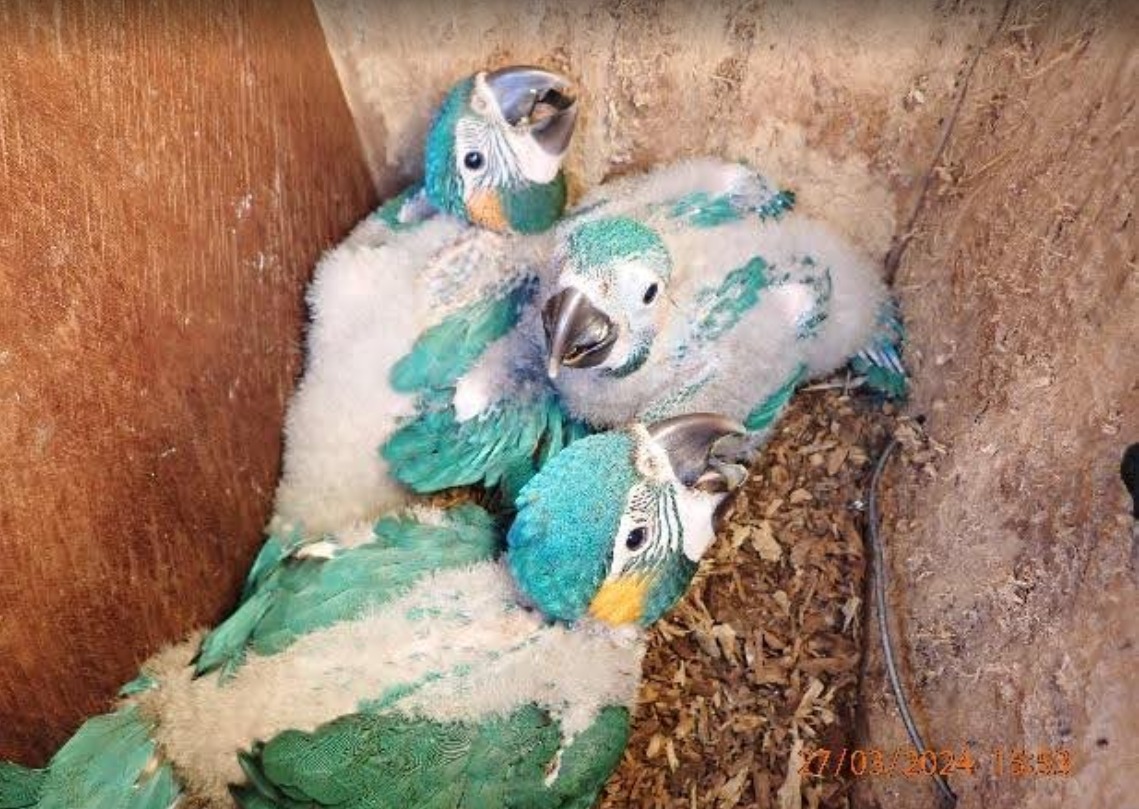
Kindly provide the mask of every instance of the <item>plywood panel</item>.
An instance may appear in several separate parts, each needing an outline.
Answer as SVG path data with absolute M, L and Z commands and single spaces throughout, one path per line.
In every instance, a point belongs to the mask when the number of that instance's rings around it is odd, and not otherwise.
M 0 451 L 0 756 L 38 763 L 88 714 L 106 706 L 113 692 L 155 648 L 225 614 L 256 548 L 276 477 L 283 405 L 298 367 L 303 284 L 320 249 L 332 243 L 374 200 L 370 179 L 314 11 L 307 2 L 29 2 L 0 3 Z

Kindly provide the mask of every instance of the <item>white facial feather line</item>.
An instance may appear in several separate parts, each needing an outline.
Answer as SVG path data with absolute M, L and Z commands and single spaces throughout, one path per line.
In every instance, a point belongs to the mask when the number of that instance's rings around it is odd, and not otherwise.
M 434 672 L 445 676 L 396 701 L 388 710 L 430 719 L 478 721 L 488 715 L 501 715 L 531 701 L 553 712 L 575 733 L 587 727 L 602 706 L 632 704 L 638 684 L 643 647 L 639 633 L 631 643 L 626 635 L 545 625 L 538 614 L 515 608 L 513 581 L 498 564 L 486 563 L 427 576 L 410 593 L 361 620 L 342 623 L 302 638 L 282 653 L 267 657 L 251 655 L 233 680 L 219 688 L 215 674 L 193 681 L 188 664 L 196 646 L 188 644 L 160 654 L 144 667 L 159 679 L 159 687 L 136 698 L 144 711 L 160 719 L 156 737 L 168 758 L 221 807 L 228 804 L 227 784 L 243 781 L 234 755 L 258 740 L 267 740 L 287 729 L 311 730 L 338 716 L 354 713 L 362 701 L 378 699 L 395 686 L 415 684 Z M 439 616 L 413 620 L 414 610 Z
M 502 148 L 509 153 L 509 157 L 503 156 L 503 160 L 508 160 L 512 176 L 520 176 L 534 183 L 545 184 L 553 181 L 560 169 L 560 160 L 558 156 L 547 153 L 530 135 L 525 127 L 512 127 L 503 117 L 492 92 L 486 83 L 484 75 L 478 75 L 475 80 L 474 92 L 479 100 L 478 106 L 498 142 L 494 148 Z M 458 159 L 463 160 L 460 152 Z
M 685 527 L 683 543 L 683 550 L 686 557 L 693 562 L 699 562 L 715 539 L 713 516 L 716 508 L 723 498 L 698 491 L 685 489 L 678 493 L 677 504 L 681 522 Z

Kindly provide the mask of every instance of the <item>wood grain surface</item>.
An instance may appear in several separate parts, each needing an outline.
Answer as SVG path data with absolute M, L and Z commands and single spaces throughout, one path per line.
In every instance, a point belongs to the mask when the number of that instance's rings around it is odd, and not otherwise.
M 303 287 L 319 251 L 334 242 L 375 200 L 369 176 L 315 13 L 308 2 L 16 2 L 0 6 L 0 757 L 41 764 L 86 716 L 108 706 L 115 691 L 151 652 L 226 613 L 255 550 L 277 475 L 283 406 L 299 366 Z

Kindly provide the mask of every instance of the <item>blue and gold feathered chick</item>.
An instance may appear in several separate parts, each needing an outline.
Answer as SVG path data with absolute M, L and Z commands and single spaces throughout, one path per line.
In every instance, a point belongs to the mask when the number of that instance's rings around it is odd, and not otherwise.
M 892 396 L 905 394 L 905 374 L 899 358 L 901 327 L 891 299 L 874 266 L 828 226 L 793 211 L 793 196 L 775 189 L 747 166 L 713 160 L 697 160 L 604 186 L 581 204 L 580 212 L 561 225 L 544 317 L 549 343 L 549 372 L 568 411 L 598 428 L 638 418 L 651 420 L 690 410 L 713 410 L 741 420 L 759 442 L 801 381 L 827 374 L 851 361 L 875 386 Z M 714 193 L 692 189 L 698 183 L 720 186 Z
M 761 442 L 799 383 L 850 362 L 875 386 L 892 394 L 904 393 L 905 379 L 899 356 L 901 328 L 888 293 L 871 264 L 825 226 L 793 212 L 794 198 L 745 165 L 713 159 L 687 161 L 599 187 L 559 225 L 552 260 L 525 282 L 543 289 L 520 296 L 497 340 L 470 365 L 439 388 L 436 401 L 405 420 L 382 449 L 391 474 L 416 491 L 428 492 L 466 483 L 504 483 L 508 493 L 517 489 L 556 450 L 580 434 L 637 419 L 654 419 L 691 411 L 723 412 L 746 423 L 752 434 L 739 450 L 748 456 Z M 437 348 L 417 351 L 400 363 L 428 367 Z
M 503 535 L 484 511 L 470 504 L 381 519 L 369 532 L 301 546 L 256 577 L 250 597 L 201 643 L 176 646 L 148 660 L 114 712 L 87 721 L 42 771 L 0 764 L 1 809 L 169 809 L 183 805 L 253 809 L 589 807 L 623 754 L 639 680 L 645 627 L 658 619 L 683 594 L 714 535 L 714 517 L 746 474 L 709 458 L 714 443 L 743 428 L 719 416 L 698 414 L 584 438 L 556 456 L 521 492 L 504 559 L 496 559 Z
M 424 181 L 384 205 L 320 261 L 307 295 L 311 313 L 304 374 L 287 409 L 282 477 L 276 495 L 274 530 L 283 535 L 314 536 L 356 519 L 369 519 L 404 499 L 404 492 L 388 475 L 376 449 L 392 432 L 396 419 L 416 414 L 435 389 L 463 373 L 490 343 L 508 328 L 516 311 L 533 289 L 524 276 L 548 250 L 535 234 L 546 231 L 563 211 L 567 192 L 561 166 L 573 131 L 577 111 L 565 77 L 534 67 L 514 67 L 476 74 L 454 86 L 440 107 L 426 138 Z M 391 374 L 398 359 L 414 351 L 412 356 Z

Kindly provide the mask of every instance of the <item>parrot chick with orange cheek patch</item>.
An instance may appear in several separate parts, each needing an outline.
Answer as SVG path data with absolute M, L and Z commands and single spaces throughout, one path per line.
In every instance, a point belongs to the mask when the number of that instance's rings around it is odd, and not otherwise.
M 533 293 L 532 268 L 547 256 L 550 243 L 542 236 L 560 216 L 567 200 L 562 166 L 578 112 L 566 77 L 535 67 L 512 67 L 476 74 L 457 84 L 445 98 L 426 136 L 424 181 L 384 205 L 319 262 L 307 295 L 311 315 L 303 376 L 287 408 L 282 472 L 270 527 L 279 544 L 314 538 L 354 520 L 368 520 L 406 499 L 407 492 L 390 474 L 378 450 L 401 420 L 435 405 L 435 389 L 462 373 L 503 333 L 517 308 Z M 415 349 L 417 355 L 396 369 L 397 362 Z
M 605 414 L 606 386 L 597 387 L 597 400 L 572 413 L 547 375 L 548 362 L 541 293 L 547 261 L 517 290 L 515 307 L 475 305 L 453 317 L 448 329 L 439 329 L 438 339 L 422 341 L 397 367 L 393 385 L 424 377 L 457 342 L 455 335 L 470 331 L 471 324 L 494 322 L 496 339 L 471 365 L 452 375 L 434 374 L 434 385 L 421 384 L 424 406 L 414 415 L 405 419 L 381 450 L 390 473 L 416 492 L 427 493 L 470 483 L 500 487 L 508 504 L 529 477 L 569 442 L 603 425 L 581 415 Z M 603 185 L 569 217 L 588 219 L 599 204 L 610 214 L 647 205 L 684 206 L 689 219 L 699 223 L 731 213 L 753 223 L 782 215 L 794 199 L 745 167 L 713 160 L 695 160 L 655 170 L 636 186 L 618 183 Z
M 9 809 L 232 807 L 271 809 L 449 807 L 453 809 L 583 809 L 593 805 L 624 751 L 640 680 L 645 628 L 661 618 L 685 592 L 714 536 L 715 519 L 747 473 L 713 460 L 715 445 L 743 427 L 714 414 L 690 414 L 646 427 L 638 424 L 581 439 L 556 456 L 523 488 L 501 558 L 503 534 L 488 514 L 470 504 L 382 518 L 361 543 L 299 546 L 264 573 L 250 597 L 200 644 L 191 641 L 156 654 L 126 689 L 116 711 L 88 720 L 41 771 L 0 762 L 0 808 Z

